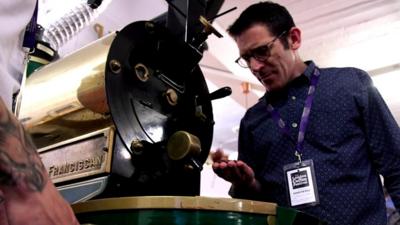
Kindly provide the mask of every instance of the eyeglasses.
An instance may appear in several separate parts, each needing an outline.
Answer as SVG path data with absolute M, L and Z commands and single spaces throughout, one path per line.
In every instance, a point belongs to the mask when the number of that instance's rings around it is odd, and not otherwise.
M 266 60 L 270 57 L 272 47 L 275 41 L 283 36 L 287 31 L 283 31 L 280 35 L 276 36 L 273 40 L 264 45 L 260 46 L 249 51 L 248 53 L 241 56 L 235 60 L 235 62 L 244 68 L 249 68 L 250 64 L 250 60 L 252 57 L 256 60 L 260 62 L 264 62 Z

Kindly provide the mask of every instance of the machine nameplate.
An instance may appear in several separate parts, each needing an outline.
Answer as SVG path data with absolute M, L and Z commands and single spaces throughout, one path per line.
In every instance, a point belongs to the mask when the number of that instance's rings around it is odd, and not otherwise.
M 111 159 L 110 154 L 111 154 L 110 137 L 111 129 L 104 132 L 97 132 L 90 136 L 87 135 L 80 140 L 75 139 L 73 142 L 64 144 L 42 152 L 40 155 L 50 177 L 54 183 L 57 183 L 104 173 L 110 172 Z
M 51 165 L 49 168 L 48 172 L 50 177 L 53 178 L 60 176 L 68 175 L 77 172 L 77 173 L 86 171 L 99 170 L 105 161 L 104 162 L 106 153 L 104 153 L 99 156 L 94 157 L 81 160 L 70 163 L 69 162 L 63 165 Z

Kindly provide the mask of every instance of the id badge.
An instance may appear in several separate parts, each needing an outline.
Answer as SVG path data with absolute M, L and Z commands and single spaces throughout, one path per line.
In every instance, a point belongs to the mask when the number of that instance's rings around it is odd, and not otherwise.
M 296 206 L 313 206 L 319 203 L 318 191 L 316 183 L 315 174 L 314 168 L 312 159 L 285 165 L 283 169 L 285 174 L 286 188 L 288 193 L 290 205 L 293 207 Z

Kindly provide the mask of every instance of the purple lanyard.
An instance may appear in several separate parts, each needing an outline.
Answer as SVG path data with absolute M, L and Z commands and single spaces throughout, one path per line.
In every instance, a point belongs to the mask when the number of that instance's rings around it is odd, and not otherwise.
M 36 40 L 35 36 L 37 27 L 37 23 L 38 5 L 38 1 L 36 1 L 36 5 L 32 17 L 25 30 L 25 32 L 23 42 L 23 47 L 29 49 L 29 51 L 31 51 L 35 48 Z
M 306 129 L 308 124 L 310 112 L 315 93 L 316 87 L 320 74 L 319 69 L 315 68 L 313 73 L 310 79 L 310 84 L 301 119 L 296 147 L 295 155 L 298 159 L 301 164 L 301 152 L 303 151 L 303 147 L 305 134 Z M 267 107 L 268 112 L 271 113 L 273 119 L 284 134 L 291 138 L 288 127 L 282 119 L 278 111 L 269 103 Z

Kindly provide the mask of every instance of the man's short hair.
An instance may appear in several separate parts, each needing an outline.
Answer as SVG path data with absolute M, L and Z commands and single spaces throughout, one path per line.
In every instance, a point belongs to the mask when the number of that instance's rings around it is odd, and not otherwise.
M 238 19 L 228 28 L 228 33 L 234 38 L 240 35 L 245 31 L 254 25 L 258 24 L 265 25 L 272 35 L 276 36 L 280 35 L 283 31 L 289 31 L 295 24 L 292 17 L 286 8 L 276 3 L 269 1 L 257 3 L 250 6 L 242 12 Z M 284 35 L 281 39 L 286 48 L 288 44 L 286 39 L 287 35 Z

